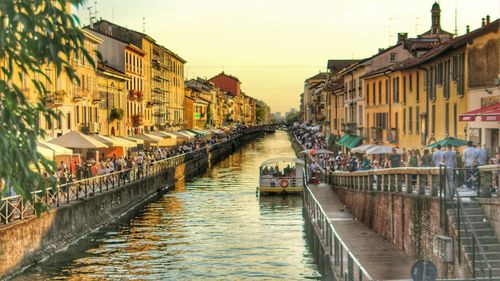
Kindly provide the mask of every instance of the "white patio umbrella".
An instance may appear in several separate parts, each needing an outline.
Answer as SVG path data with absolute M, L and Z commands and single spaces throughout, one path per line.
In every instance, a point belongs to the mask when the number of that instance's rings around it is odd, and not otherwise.
M 108 148 L 108 146 L 88 136 L 76 131 L 72 131 L 48 142 L 55 144 L 68 148 L 77 149 L 89 149 Z
M 403 154 L 403 152 L 401 150 L 394 147 L 388 146 L 377 146 L 366 150 L 366 154 L 368 155 L 383 154 L 388 154 L 392 153 L 392 149 L 396 149 L 396 153 L 399 154 Z
M 377 147 L 377 145 L 371 144 L 367 144 L 363 145 L 356 147 L 352 149 L 351 150 L 352 153 L 364 153 L 369 149 L 376 147 Z

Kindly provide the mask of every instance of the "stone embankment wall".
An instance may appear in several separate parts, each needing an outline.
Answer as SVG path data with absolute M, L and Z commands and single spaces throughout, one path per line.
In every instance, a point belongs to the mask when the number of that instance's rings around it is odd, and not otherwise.
M 500 241 L 500 199 L 498 198 L 480 198 L 479 201 L 484 212 L 493 229 L 498 240 Z
M 96 195 L 46 212 L 39 217 L 34 217 L 13 223 L 0 228 L 0 279 L 15 273 L 30 265 L 37 263 L 59 251 L 98 228 L 109 223 L 128 212 L 140 206 L 146 201 L 168 190 L 176 181 L 185 177 L 190 179 L 204 172 L 210 165 L 225 158 L 246 142 L 262 134 L 264 131 L 257 131 L 221 144 L 216 145 L 205 151 L 200 151 L 189 157 L 185 161 L 174 168 L 169 168 L 156 176 L 143 179 Z
M 440 202 L 438 197 L 421 196 L 410 194 L 372 191 L 353 191 L 336 187 L 336 193 L 345 206 L 356 218 L 385 239 L 390 242 L 409 255 L 416 258 L 430 260 L 437 266 L 440 277 L 461 278 L 469 276 L 469 269 L 467 263 L 459 263 L 458 257 L 451 263 L 444 262 L 440 257 L 437 236 L 447 234 L 456 242 L 457 238 L 451 226 L 449 234 L 445 233 L 445 226 L 441 225 L 440 212 Z M 455 258 L 458 254 L 455 244 Z

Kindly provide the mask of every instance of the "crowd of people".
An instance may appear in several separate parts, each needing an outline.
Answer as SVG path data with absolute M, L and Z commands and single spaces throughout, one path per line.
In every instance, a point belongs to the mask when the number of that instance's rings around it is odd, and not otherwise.
M 150 147 L 144 150 L 131 152 L 126 156 L 119 156 L 113 155 L 96 161 L 92 159 L 80 162 L 76 161 L 72 161 L 69 167 L 62 160 L 58 165 L 55 176 L 61 186 L 62 185 L 75 181 L 108 174 L 119 173 L 121 177 L 130 177 L 129 171 L 136 167 L 140 170 L 144 167 L 148 167 L 154 162 L 162 160 L 179 155 L 184 154 L 230 140 L 242 132 L 243 129 L 236 129 L 235 131 L 224 134 L 218 134 L 212 135 L 210 139 L 197 138 L 193 140 L 183 142 L 171 147 Z
M 447 172 L 448 182 L 452 182 L 451 187 L 460 186 L 473 190 L 479 186 L 479 174 L 478 167 L 483 165 L 492 164 L 500 164 L 500 151 L 494 156 L 484 147 L 479 147 L 469 141 L 466 147 L 461 154 L 459 149 L 450 145 L 443 147 L 438 144 L 433 149 L 415 150 L 411 150 L 404 152 L 395 146 L 389 154 L 365 155 L 358 153 L 349 153 L 349 155 L 341 151 L 321 154 L 314 154 L 314 150 L 327 149 L 328 146 L 324 136 L 313 127 L 294 127 L 292 131 L 298 141 L 302 144 L 304 148 L 310 150 L 310 154 L 313 160 L 308 166 L 309 171 L 312 175 L 321 171 L 327 174 L 336 171 L 353 171 L 375 170 L 387 168 L 410 167 L 439 167 L 445 165 Z

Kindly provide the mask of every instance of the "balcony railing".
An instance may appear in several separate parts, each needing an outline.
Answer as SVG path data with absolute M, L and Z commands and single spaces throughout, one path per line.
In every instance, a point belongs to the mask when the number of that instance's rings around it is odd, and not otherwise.
M 350 133 L 355 134 L 357 130 L 357 124 L 355 123 L 342 123 L 341 126 L 342 127 L 341 130 L 347 133 Z
M 371 137 L 374 142 L 382 142 L 383 138 L 383 128 L 381 127 L 372 127 L 371 130 Z
M 48 106 L 52 107 L 56 107 L 61 106 L 63 105 L 65 96 L 66 96 L 66 92 L 61 90 L 62 91 L 51 92 L 47 94 L 47 100 Z
M 136 115 L 132 116 L 132 123 L 133 127 L 138 127 L 143 125 L 143 116 L 141 115 Z

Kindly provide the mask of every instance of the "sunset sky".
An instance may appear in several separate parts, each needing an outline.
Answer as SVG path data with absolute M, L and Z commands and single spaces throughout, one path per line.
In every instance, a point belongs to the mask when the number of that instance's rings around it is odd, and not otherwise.
M 264 101 L 275 111 L 285 112 L 294 107 L 299 108 L 299 96 L 303 89 L 304 80 L 320 71 L 325 71 L 327 59 L 340 59 L 363 58 L 376 53 L 377 49 L 395 44 L 397 32 L 408 32 L 410 37 L 427 31 L 431 25 L 430 10 L 434 0 L 371 0 L 312 0 L 308 1 L 284 0 L 254 0 L 250 1 L 234 0 L 99 0 L 97 4 L 98 18 L 102 18 L 138 31 L 143 31 L 143 16 L 147 34 L 188 61 L 185 68 L 186 79 L 200 77 L 209 78 L 222 71 L 238 77 L 242 83 L 242 90 L 251 96 Z M 472 30 L 481 26 L 481 18 L 489 14 L 494 21 L 500 15 L 500 0 L 441 0 L 441 25 L 446 31 L 455 32 L 455 6 L 457 10 L 458 35 L 463 34 L 468 24 Z M 87 7 L 83 7 L 76 12 L 83 24 L 88 24 L 89 18 Z M 95 5 L 92 0 L 86 5 Z

